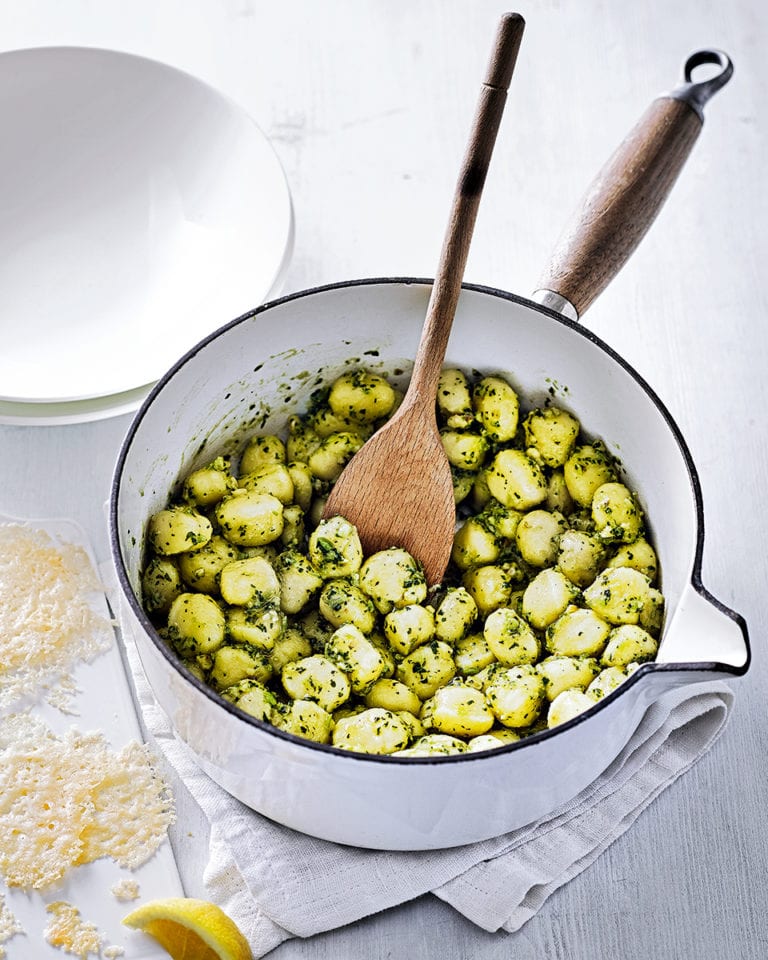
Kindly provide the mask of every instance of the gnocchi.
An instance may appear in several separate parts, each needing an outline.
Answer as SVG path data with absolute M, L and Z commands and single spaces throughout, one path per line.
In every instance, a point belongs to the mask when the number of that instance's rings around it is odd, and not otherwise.
M 620 686 L 640 663 L 656 657 L 664 610 L 657 558 L 637 496 L 601 440 L 585 437 L 575 414 L 551 403 L 526 411 L 512 384 L 500 374 L 470 377 L 459 369 L 444 369 L 438 386 L 437 411 L 441 440 L 453 472 L 458 523 L 446 582 L 430 590 L 419 562 L 397 544 L 365 558 L 355 526 L 342 517 L 321 518 L 328 492 L 352 455 L 395 410 L 402 396 L 384 376 L 369 370 L 346 371 L 312 399 L 308 413 L 290 416 L 284 433 L 261 434 L 181 477 L 178 495 L 150 518 L 145 535 L 146 559 L 141 578 L 143 605 L 164 639 L 194 675 L 243 712 L 290 734 L 345 750 L 403 757 L 439 756 L 491 750 L 572 719 Z

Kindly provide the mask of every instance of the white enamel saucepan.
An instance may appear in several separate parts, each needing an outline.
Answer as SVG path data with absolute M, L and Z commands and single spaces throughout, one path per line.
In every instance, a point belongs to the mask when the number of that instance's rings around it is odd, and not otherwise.
M 553 258 L 534 301 L 501 291 L 466 284 L 461 295 L 446 359 L 448 365 L 507 375 L 529 404 L 543 403 L 550 383 L 568 385 L 567 397 L 557 399 L 619 455 L 629 483 L 639 494 L 659 556 L 667 608 L 658 660 L 643 665 L 617 690 L 569 723 L 490 752 L 426 758 L 400 758 L 355 754 L 300 739 L 246 716 L 188 673 L 160 639 L 139 601 L 144 533 L 149 516 L 163 507 L 180 477 L 257 431 L 281 430 L 288 413 L 303 408 L 312 390 L 354 364 L 380 370 L 406 382 L 430 293 L 430 280 L 360 280 L 301 292 L 260 307 L 217 331 L 184 356 L 158 383 L 132 423 L 116 465 L 110 510 L 113 556 L 125 601 L 125 625 L 133 634 L 154 694 L 204 770 L 228 791 L 268 817 L 308 834 L 348 844 L 385 849 L 437 849 L 487 838 L 531 822 L 575 796 L 609 765 L 632 735 L 649 705 L 671 689 L 746 672 L 751 658 L 744 619 L 712 598 L 702 585 L 703 510 L 698 478 L 685 442 L 663 403 L 628 363 L 576 320 L 619 268 L 653 219 L 701 127 L 703 103 L 731 76 L 730 60 L 718 51 L 700 51 L 687 61 L 685 83 L 654 103 L 591 187 L 583 212 Z M 690 71 L 704 62 L 720 67 L 716 76 L 696 84 Z

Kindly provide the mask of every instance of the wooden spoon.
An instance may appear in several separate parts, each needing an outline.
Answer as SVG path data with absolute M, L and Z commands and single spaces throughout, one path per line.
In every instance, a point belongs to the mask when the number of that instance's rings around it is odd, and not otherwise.
M 404 547 L 422 563 L 429 585 L 440 583 L 450 558 L 456 518 L 451 470 L 441 442 L 436 419 L 436 398 L 438 382 L 458 299 L 478 207 L 524 28 L 522 16 L 512 13 L 502 16 L 458 182 L 408 391 L 396 415 L 367 441 L 343 471 L 332 490 L 324 510 L 324 518 L 341 515 L 356 525 L 366 555 L 394 546 Z

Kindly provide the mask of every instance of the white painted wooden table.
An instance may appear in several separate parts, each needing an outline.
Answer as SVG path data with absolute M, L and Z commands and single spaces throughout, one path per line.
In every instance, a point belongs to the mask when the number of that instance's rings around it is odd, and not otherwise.
M 704 133 L 675 192 L 643 247 L 587 316 L 587 324 L 629 359 L 665 400 L 686 436 L 700 470 L 706 507 L 705 584 L 747 618 L 753 641 L 754 667 L 740 684 L 733 721 L 711 754 L 656 802 L 602 858 L 555 896 L 517 935 L 488 935 L 429 897 L 334 933 L 278 947 L 274 958 L 485 958 L 737 960 L 768 957 L 768 786 L 765 647 L 766 521 L 768 342 L 765 334 L 768 197 L 765 188 L 768 7 L 753 0 L 639 0 L 631 4 L 586 0 L 542 0 L 521 10 L 528 24 L 465 278 L 528 294 L 567 214 L 598 167 L 653 96 L 673 85 L 686 54 L 701 46 L 720 46 L 735 59 L 735 79 L 709 106 Z M 496 18 L 505 5 L 497 0 L 354 0 L 262 2 L 255 0 L 99 0 L 0 1 L 0 42 L 5 49 L 52 44 L 103 45 L 164 60 L 213 83 L 246 108 L 273 140 L 293 190 L 298 233 L 286 291 L 360 276 L 432 276 L 458 162 Z M 86 527 L 102 560 L 108 555 L 103 511 L 115 455 L 129 417 L 55 429 L 0 426 L 0 512 L 30 516 L 69 515 Z M 189 893 L 204 896 L 205 837 L 179 790 L 182 819 L 173 839 Z M 213 328 L 231 317 L 210 317 Z

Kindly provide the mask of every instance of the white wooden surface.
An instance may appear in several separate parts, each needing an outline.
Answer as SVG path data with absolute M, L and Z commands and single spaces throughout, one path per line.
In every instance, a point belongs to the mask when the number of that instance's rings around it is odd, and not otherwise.
M 487 935 L 430 896 L 338 932 L 278 947 L 274 958 L 498 958 L 591 960 L 595 958 L 763 958 L 768 955 L 768 788 L 765 645 L 766 517 L 768 342 L 765 333 L 768 200 L 765 188 L 768 7 L 750 0 L 639 0 L 631 4 L 586 0 L 541 0 L 522 9 L 528 24 L 465 278 L 528 294 L 565 217 L 606 156 L 654 95 L 674 85 L 684 56 L 700 46 L 721 46 L 735 59 L 734 81 L 709 105 L 704 133 L 674 194 L 644 245 L 588 315 L 586 323 L 627 357 L 661 394 L 684 432 L 701 472 L 707 516 L 704 575 L 711 592 L 747 616 L 755 663 L 742 683 L 732 723 L 712 753 L 667 793 L 592 867 L 554 896 L 518 935 Z M 499 0 L 352 0 L 261 2 L 254 0 L 99 0 L 0 0 L 0 42 L 5 49 L 46 44 L 79 44 L 111 47 L 162 59 L 212 82 L 249 110 L 274 142 L 293 190 L 297 223 L 296 246 L 286 291 L 357 276 L 432 276 L 454 179 L 496 17 L 506 6 Z M 102 507 L 117 449 L 129 421 L 126 417 L 89 425 L 54 428 L 0 427 L 0 513 L 72 517 L 86 527 L 102 560 L 108 555 Z M 188 892 L 204 896 L 205 837 L 179 790 L 182 821 L 174 837 Z M 212 327 L 231 318 L 211 317 Z

